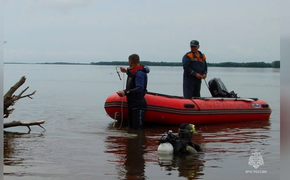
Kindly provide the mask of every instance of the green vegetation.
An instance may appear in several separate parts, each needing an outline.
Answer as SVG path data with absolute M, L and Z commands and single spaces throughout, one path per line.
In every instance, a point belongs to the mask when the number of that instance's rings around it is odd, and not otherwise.
M 208 67 L 243 67 L 248 68 L 246 67 L 257 68 L 280 68 L 280 61 L 278 60 L 276 61 L 271 62 L 273 63 L 257 62 L 244 62 L 240 63 L 234 62 L 229 62 L 213 63 L 209 63 L 208 61 Z M 27 63 L 9 62 L 4 62 L 4 64 L 49 64 L 68 65 L 101 65 L 128 66 L 128 61 L 118 61 L 104 62 L 100 61 L 102 62 L 81 63 L 58 62 L 54 62 L 50 63 L 47 62 L 43 63 Z M 142 61 L 142 64 L 149 66 L 182 66 L 182 62 L 165 62 L 161 61 L 161 62 Z
M 271 63 L 259 62 L 241 62 L 243 63 L 231 62 L 213 63 L 208 63 L 208 67 L 242 67 L 261 68 L 280 68 L 280 61 L 275 61 Z M 182 66 L 182 62 L 156 62 L 146 61 L 142 61 L 142 64 L 149 66 Z M 100 61 L 102 62 L 93 62 L 89 64 L 94 65 L 124 65 L 124 66 L 128 65 L 128 62 L 126 61 L 120 61 L 104 62 Z
M 208 66 L 215 67 L 252 67 L 256 68 L 254 67 L 261 68 L 280 68 L 280 61 L 275 61 L 271 63 L 259 62 L 251 62 L 243 63 L 245 62 L 241 63 L 231 62 L 213 63 L 208 63 Z
M 146 61 L 142 61 L 142 64 L 149 66 L 182 66 L 182 63 L 180 62 L 156 62 Z M 126 66 L 128 65 L 128 61 L 116 61 L 108 62 L 104 62 L 100 61 L 102 62 L 92 62 L 91 65 L 119 65 Z
M 87 63 L 76 63 L 62 62 L 56 62 L 50 63 L 46 62 L 44 63 L 37 63 L 40 64 L 52 64 L 65 65 L 90 65 Z
M 273 68 L 280 68 L 280 61 L 274 61 L 273 63 L 272 61 Z

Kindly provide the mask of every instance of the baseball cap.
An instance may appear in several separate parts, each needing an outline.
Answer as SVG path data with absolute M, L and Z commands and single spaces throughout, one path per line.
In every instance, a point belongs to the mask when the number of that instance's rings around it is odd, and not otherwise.
M 196 40 L 192 40 L 190 43 L 190 46 L 198 46 L 199 44 L 200 43 Z

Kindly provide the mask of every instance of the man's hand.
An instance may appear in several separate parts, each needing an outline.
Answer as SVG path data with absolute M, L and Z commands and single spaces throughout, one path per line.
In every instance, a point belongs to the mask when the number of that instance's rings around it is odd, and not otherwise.
M 201 75 L 201 79 L 206 79 L 207 75 L 206 77 L 206 74 L 202 74 L 204 75 Z
M 124 73 L 128 72 L 127 71 L 127 68 L 125 67 L 120 67 L 120 71 Z
M 198 73 L 195 74 L 195 75 L 197 79 L 202 79 L 202 75 Z
M 125 94 L 124 90 L 120 90 L 122 91 L 118 91 L 117 93 L 120 97 L 124 97 L 125 95 Z

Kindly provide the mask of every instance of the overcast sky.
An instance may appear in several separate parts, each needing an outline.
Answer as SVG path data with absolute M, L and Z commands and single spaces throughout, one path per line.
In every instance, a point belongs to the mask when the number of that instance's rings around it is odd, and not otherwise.
M 133 53 L 138 53 L 143 61 L 181 62 L 182 56 L 190 50 L 189 46 L 190 40 L 197 39 L 200 43 L 200 49 L 206 56 L 208 62 L 254 62 L 258 61 L 271 62 L 280 59 L 280 3 L 276 0 L 244 0 L 240 1 L 226 0 L 109 0 L 4 0 L 4 18 L 3 22 L 4 28 L 4 40 L 8 43 L 4 44 L 4 62 L 75 62 L 86 63 L 104 61 L 127 61 L 128 56 Z

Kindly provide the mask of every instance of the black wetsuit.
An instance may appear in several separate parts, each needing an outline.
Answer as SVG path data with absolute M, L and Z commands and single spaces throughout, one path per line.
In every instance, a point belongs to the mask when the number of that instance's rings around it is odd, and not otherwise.
M 124 91 L 127 98 L 127 99 L 129 114 L 128 126 L 131 128 L 136 129 L 142 129 L 143 127 L 144 116 L 146 111 L 147 105 L 146 101 L 144 96 L 145 96 L 147 89 L 147 74 L 150 71 L 148 67 L 145 67 L 141 65 L 133 69 L 127 69 L 127 75 L 128 75 L 127 79 L 126 88 Z
M 159 139 L 159 144 L 163 143 L 168 142 L 173 146 L 174 150 L 174 154 L 189 154 L 188 150 L 187 149 L 187 145 L 192 147 L 198 152 L 200 152 L 202 150 L 200 146 L 197 143 L 188 141 L 179 137 L 175 135 L 170 132 L 167 133 L 166 133 L 160 138 Z

